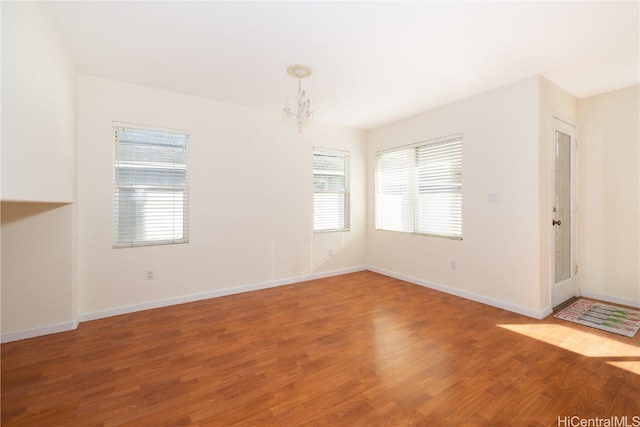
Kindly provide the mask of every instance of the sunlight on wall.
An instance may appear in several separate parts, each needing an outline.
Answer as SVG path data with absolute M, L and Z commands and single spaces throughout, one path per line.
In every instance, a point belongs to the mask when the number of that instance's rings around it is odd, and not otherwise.
M 301 261 L 302 269 L 301 274 L 303 277 L 311 274 L 317 271 L 319 267 L 327 261 L 334 255 L 343 248 L 353 239 L 351 231 L 342 231 L 338 232 L 312 232 L 310 238 L 310 242 L 304 249 L 301 254 Z
M 337 232 L 333 233 L 319 233 L 314 235 L 309 246 L 308 246 L 302 256 L 307 261 L 303 264 L 302 275 L 304 276 L 314 272 L 330 258 L 347 245 L 352 239 L 350 232 Z
M 590 358 L 598 358 L 611 365 L 640 375 L 640 347 L 620 342 L 616 340 L 566 327 L 559 325 L 544 324 L 540 325 L 517 324 L 515 325 L 496 325 L 502 328 L 521 334 Z

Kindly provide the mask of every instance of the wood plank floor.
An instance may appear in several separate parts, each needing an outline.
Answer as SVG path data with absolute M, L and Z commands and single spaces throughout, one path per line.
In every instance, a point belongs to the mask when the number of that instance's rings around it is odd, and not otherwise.
M 640 336 L 631 339 L 550 318 L 538 321 L 366 271 L 341 276 L 82 323 L 77 330 L 2 345 L 2 426 L 149 426 L 172 425 L 215 426 L 559 426 L 558 417 L 604 418 L 640 416 Z

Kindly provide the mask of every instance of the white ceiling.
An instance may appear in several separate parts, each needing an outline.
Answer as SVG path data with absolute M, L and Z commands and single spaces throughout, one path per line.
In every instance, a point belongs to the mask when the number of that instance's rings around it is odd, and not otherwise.
M 313 67 L 314 75 L 302 81 L 319 121 L 368 129 L 539 73 L 579 98 L 639 83 L 639 1 L 571 2 L 512 1 L 352 2 L 94 2 L 48 2 L 81 73 L 179 92 L 276 112 L 281 110 L 286 96 L 295 96 L 298 82 L 285 73 L 288 65 L 299 63 Z

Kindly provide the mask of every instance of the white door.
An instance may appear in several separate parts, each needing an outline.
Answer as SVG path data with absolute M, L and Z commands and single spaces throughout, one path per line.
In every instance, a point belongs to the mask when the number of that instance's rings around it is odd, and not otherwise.
M 577 214 L 576 209 L 576 130 L 574 126 L 554 117 L 553 122 L 551 147 L 552 155 L 551 181 L 552 185 L 552 212 L 550 224 L 551 232 L 551 258 L 552 306 L 556 307 L 571 298 L 578 295 L 576 276 L 577 272 L 576 255 L 576 218 Z

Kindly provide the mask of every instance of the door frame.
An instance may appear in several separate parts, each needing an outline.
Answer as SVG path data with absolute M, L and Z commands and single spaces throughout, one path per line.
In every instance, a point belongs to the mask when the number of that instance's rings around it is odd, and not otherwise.
M 578 206 L 578 163 L 577 159 L 578 139 L 578 128 L 577 123 L 555 112 L 551 112 L 549 119 L 549 170 L 548 174 L 549 202 L 544 226 L 548 227 L 549 244 L 548 242 L 549 258 L 549 305 L 552 310 L 558 304 L 554 304 L 555 280 L 555 228 L 551 225 L 554 218 L 553 208 L 555 205 L 555 151 L 556 137 L 555 133 L 557 129 L 556 121 L 560 122 L 573 128 L 573 134 L 571 152 L 571 195 L 570 199 L 571 209 L 571 279 L 574 283 L 574 293 L 576 297 L 580 296 L 580 290 L 578 282 L 578 216 L 577 212 Z

